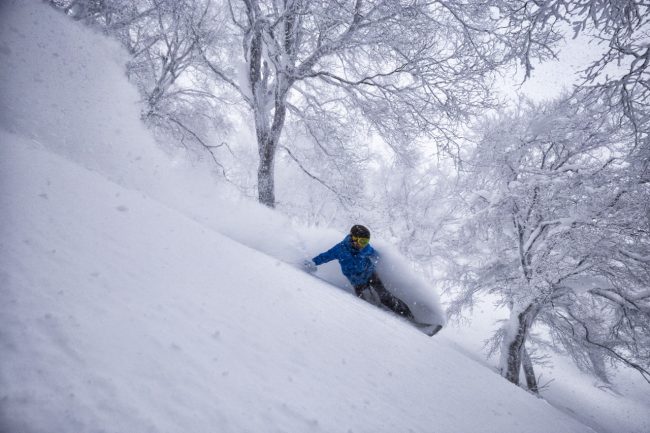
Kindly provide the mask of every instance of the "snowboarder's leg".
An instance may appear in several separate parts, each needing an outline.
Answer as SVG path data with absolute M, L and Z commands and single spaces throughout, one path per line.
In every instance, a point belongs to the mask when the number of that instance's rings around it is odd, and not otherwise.
M 369 288 L 369 284 L 365 283 L 367 284 L 365 284 L 354 286 L 354 290 L 357 297 L 362 298 L 363 298 L 363 292 L 367 289 Z
M 397 314 L 411 320 L 415 319 L 406 303 L 391 294 L 385 287 L 377 275 L 373 273 L 368 283 L 368 285 L 374 289 L 379 296 L 382 304 Z
M 368 283 L 360 285 L 354 286 L 355 294 L 360 298 L 376 306 L 379 306 L 381 301 L 377 294 L 374 292 Z

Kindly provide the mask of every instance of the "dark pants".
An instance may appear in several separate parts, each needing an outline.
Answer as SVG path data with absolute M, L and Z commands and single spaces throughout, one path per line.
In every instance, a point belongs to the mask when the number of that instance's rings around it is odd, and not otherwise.
M 383 305 L 397 314 L 406 318 L 413 320 L 414 318 L 407 304 L 394 296 L 386 289 L 376 273 L 373 273 L 367 283 L 355 286 L 354 289 L 357 296 L 363 298 L 362 294 L 365 290 L 372 289 L 376 292 L 382 305 Z

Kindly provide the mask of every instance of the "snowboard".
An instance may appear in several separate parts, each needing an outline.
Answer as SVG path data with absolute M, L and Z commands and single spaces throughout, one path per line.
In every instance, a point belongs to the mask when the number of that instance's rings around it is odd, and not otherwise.
M 437 324 L 437 325 L 422 324 L 420 323 L 411 321 L 412 324 L 419 330 L 427 335 L 431 337 L 435 335 L 442 329 L 442 325 Z
M 430 324 L 418 322 L 417 320 L 406 317 L 398 314 L 394 312 L 386 307 L 382 305 L 378 305 L 379 308 L 403 320 L 425 334 L 431 337 L 438 333 L 443 327 L 441 324 Z
M 431 337 L 438 333 L 442 329 L 443 325 L 439 324 L 433 324 L 423 323 L 416 320 L 416 319 L 403 316 L 396 313 L 383 305 L 378 305 L 381 309 L 393 315 L 398 317 L 413 326 L 417 329 L 430 337 Z
M 432 324 L 420 322 L 412 316 L 410 317 L 397 313 L 381 303 L 379 297 L 373 289 L 366 289 L 362 294 L 361 299 L 362 299 L 387 312 L 398 317 L 412 325 L 419 330 L 429 336 L 433 336 L 443 328 L 442 324 Z M 407 305 L 400 299 L 391 294 L 397 302 Z

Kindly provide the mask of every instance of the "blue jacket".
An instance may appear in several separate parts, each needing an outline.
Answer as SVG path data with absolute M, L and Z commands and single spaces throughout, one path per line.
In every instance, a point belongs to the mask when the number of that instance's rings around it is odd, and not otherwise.
M 331 261 L 335 259 L 339 262 L 342 272 L 348 279 L 353 286 L 357 286 L 367 283 L 374 271 L 378 259 L 378 255 L 374 249 L 368 244 L 362 250 L 357 250 L 352 244 L 351 236 L 347 235 L 343 241 L 337 244 L 329 250 L 313 258 L 313 262 L 318 265 Z

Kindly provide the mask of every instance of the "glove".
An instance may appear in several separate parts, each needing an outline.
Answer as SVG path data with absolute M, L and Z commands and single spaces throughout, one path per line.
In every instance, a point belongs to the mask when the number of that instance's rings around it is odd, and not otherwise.
M 312 260 L 308 260 L 308 259 L 303 261 L 303 267 L 307 273 L 312 273 L 316 272 L 317 268 L 317 266 Z

